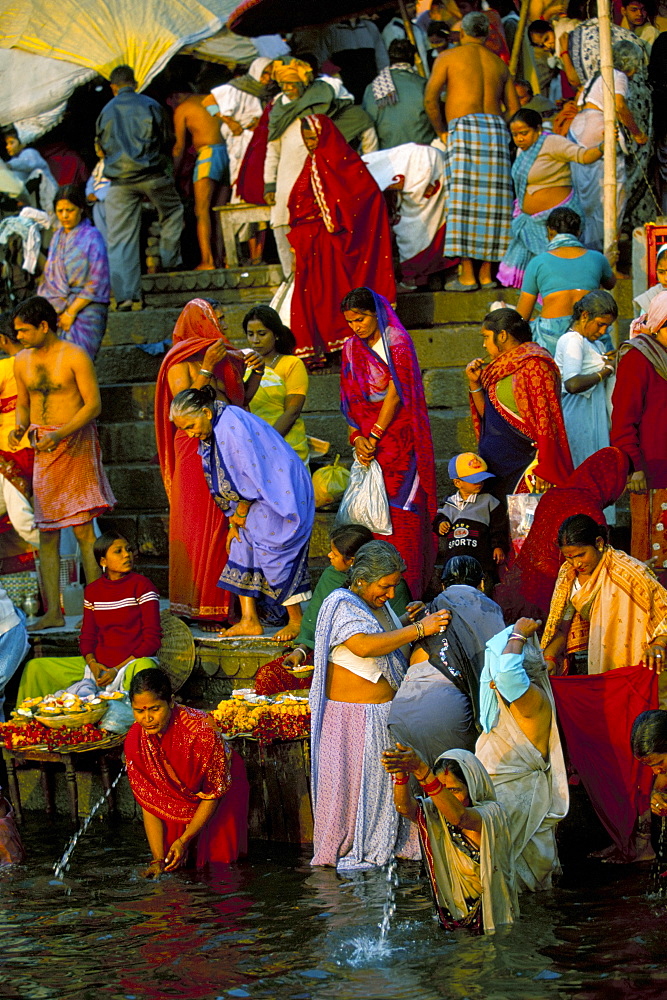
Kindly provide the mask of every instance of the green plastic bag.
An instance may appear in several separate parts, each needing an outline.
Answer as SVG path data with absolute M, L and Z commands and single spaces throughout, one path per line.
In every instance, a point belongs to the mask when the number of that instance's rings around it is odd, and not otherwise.
M 340 500 L 348 486 L 350 473 L 348 469 L 338 463 L 341 455 L 337 455 L 333 464 L 325 466 L 315 471 L 312 477 L 315 500 L 315 507 L 318 509 Z

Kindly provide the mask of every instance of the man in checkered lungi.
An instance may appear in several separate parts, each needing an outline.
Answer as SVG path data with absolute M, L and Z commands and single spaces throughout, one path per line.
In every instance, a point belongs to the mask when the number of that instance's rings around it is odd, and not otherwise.
M 444 257 L 461 257 L 460 275 L 446 284 L 445 290 L 467 292 L 496 287 L 491 271 L 491 263 L 500 261 L 509 243 L 513 200 L 509 153 L 509 135 L 505 121 L 521 106 L 506 64 L 485 46 L 490 24 L 482 11 L 465 15 L 461 23 L 460 46 L 438 56 L 425 91 L 425 108 L 434 127 L 445 148 L 445 183 L 448 192 Z M 444 118 L 440 97 L 445 90 Z M 479 263 L 479 276 L 475 274 L 475 263 Z

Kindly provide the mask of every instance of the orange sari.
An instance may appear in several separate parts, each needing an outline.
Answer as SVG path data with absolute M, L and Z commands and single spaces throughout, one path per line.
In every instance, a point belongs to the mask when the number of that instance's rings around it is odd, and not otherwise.
M 214 340 L 225 339 L 220 330 L 212 306 L 203 299 L 194 299 L 185 306 L 175 326 L 172 347 L 163 360 L 157 380 L 155 402 L 155 428 L 161 472 L 170 507 L 169 530 L 169 594 L 171 612 L 201 620 L 223 620 L 228 617 L 234 596 L 217 586 L 227 559 L 225 548 L 227 525 L 225 517 L 214 501 L 204 478 L 197 440 L 189 438 L 169 420 L 169 409 L 173 397 L 168 380 L 169 369 L 208 348 Z M 244 406 L 243 359 L 229 344 L 230 353 L 215 368 L 216 377 L 222 384 L 231 404 Z

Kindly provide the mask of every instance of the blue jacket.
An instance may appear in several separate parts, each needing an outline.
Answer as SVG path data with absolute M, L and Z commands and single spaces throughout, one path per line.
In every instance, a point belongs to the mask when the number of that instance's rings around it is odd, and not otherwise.
M 113 184 L 127 184 L 166 174 L 171 172 L 171 152 L 173 138 L 165 110 L 157 102 L 128 86 L 122 88 L 117 95 L 103 108 L 97 121 L 96 136 L 103 150 L 105 163 L 104 174 Z

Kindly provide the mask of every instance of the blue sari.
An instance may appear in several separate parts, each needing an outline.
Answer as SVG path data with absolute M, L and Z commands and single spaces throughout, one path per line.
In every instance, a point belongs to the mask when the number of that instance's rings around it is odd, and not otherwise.
M 310 538 L 314 519 L 314 498 L 311 478 L 307 469 L 296 453 L 274 429 L 259 418 L 237 407 L 215 402 L 214 408 L 212 436 L 198 446 L 205 478 L 215 501 L 227 516 L 233 514 L 240 499 L 252 502 L 244 528 L 240 529 L 240 537 L 232 541 L 228 558 L 218 585 L 241 596 L 267 599 L 281 605 L 300 594 L 309 595 L 310 585 L 307 563 Z

